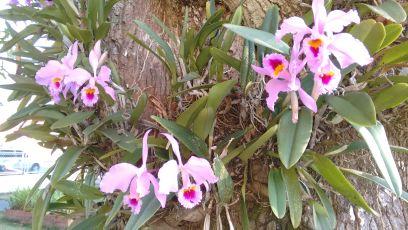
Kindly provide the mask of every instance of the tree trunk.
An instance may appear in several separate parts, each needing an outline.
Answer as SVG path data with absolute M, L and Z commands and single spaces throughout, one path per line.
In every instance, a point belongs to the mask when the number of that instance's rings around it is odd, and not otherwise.
M 156 16 L 165 22 L 177 23 L 178 15 L 178 10 L 174 9 L 174 5 L 169 4 L 168 0 L 152 0 L 148 1 L 142 0 L 125 0 L 116 4 L 111 15 L 111 20 L 113 23 L 107 42 L 111 59 L 116 64 L 119 74 L 125 82 L 128 88 L 140 88 L 139 92 L 146 92 L 149 96 L 151 102 L 153 97 L 154 103 L 160 103 L 166 107 L 170 88 L 168 75 L 162 63 L 149 52 L 131 39 L 127 34 L 132 34 L 141 39 L 154 50 L 155 44 L 133 21 L 137 19 L 146 23 L 150 26 L 157 32 L 161 34 L 158 26 L 152 22 L 152 15 Z M 156 113 L 150 104 L 147 110 L 149 114 Z M 138 94 L 134 95 L 135 100 Z
M 152 26 L 155 31 L 162 35 L 160 28 L 152 23 L 152 15 L 159 16 L 177 35 L 181 27 L 183 3 L 188 5 L 188 1 L 180 0 L 126 0 L 118 3 L 114 8 L 111 18 L 113 25 L 109 37 L 106 41 L 112 59 L 116 65 L 119 73 L 129 88 L 137 86 L 141 91 L 145 91 L 166 109 L 170 110 L 168 98 L 170 86 L 168 74 L 160 61 L 142 47 L 136 44 L 127 34 L 131 33 L 142 39 L 150 46 L 154 47 L 155 45 L 144 32 L 137 28 L 133 20 L 138 19 Z M 338 229 L 407 229 L 408 209 L 406 203 L 402 202 L 383 190 L 369 183 L 364 183 L 359 179 L 352 179 L 353 183 L 373 207 L 382 216 L 376 217 L 354 209 L 350 210 L 351 206 L 345 199 L 337 195 L 332 194 L 332 198 L 337 214 Z M 256 28 L 261 24 L 267 9 L 272 2 L 280 7 L 282 19 L 292 15 L 300 15 L 303 9 L 300 7 L 299 0 L 246 0 L 244 4 L 244 12 L 245 24 Z M 366 152 L 339 157 L 336 162 L 344 166 L 372 173 L 376 168 Z M 401 129 L 398 130 L 398 135 L 389 135 L 394 138 L 390 142 L 407 147 L 407 120 L 402 118 L 408 111 L 406 107 L 404 111 L 400 113 L 402 117 L 400 121 L 404 121 Z M 271 217 L 270 209 L 265 209 L 266 218 L 270 223 L 262 223 L 263 227 L 257 225 L 257 229 L 270 229 L 280 225 L 276 218 Z M 340 143 L 345 143 L 349 140 L 358 137 L 352 129 L 347 129 L 346 133 L 350 134 L 351 138 L 344 138 L 344 132 L 332 135 L 331 138 Z M 406 156 L 396 157 L 400 159 L 399 164 L 403 178 L 404 190 L 407 190 L 407 165 Z M 234 10 L 241 0 L 224 0 L 223 2 L 228 9 Z M 307 209 L 304 218 L 305 226 L 312 227 L 312 219 L 311 210 Z M 157 112 L 151 105 L 144 117 Z M 202 17 L 204 9 L 200 8 L 201 12 L 191 12 L 196 17 Z M 192 1 L 191 5 L 198 4 L 202 5 L 203 1 Z M 201 24 L 203 18 L 196 18 L 192 20 Z M 232 215 L 239 212 L 239 204 L 236 210 L 231 210 Z M 387 126 L 388 130 L 396 128 L 393 126 Z M 233 218 L 239 225 L 239 218 Z M 334 132 L 334 128 L 327 132 Z M 397 143 L 399 139 L 404 142 Z M 289 221 L 285 218 L 284 222 Z

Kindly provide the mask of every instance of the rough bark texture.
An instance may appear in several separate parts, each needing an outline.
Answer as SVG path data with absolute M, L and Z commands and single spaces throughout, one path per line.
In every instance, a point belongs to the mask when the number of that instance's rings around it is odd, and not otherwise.
M 247 25 L 259 27 L 261 24 L 264 18 L 266 10 L 273 4 L 279 6 L 281 14 L 281 16 L 286 16 L 286 17 L 294 15 L 299 15 L 302 10 L 300 5 L 301 1 L 299 0 L 248 0 L 243 3 L 245 8 L 244 13 L 244 18 Z M 240 4 L 241 0 L 224 0 L 225 5 L 230 9 L 235 9 Z
M 166 99 L 169 93 L 170 86 L 167 72 L 162 63 L 144 48 L 136 44 L 128 35 L 128 33 L 135 35 L 142 40 L 152 48 L 156 46 L 143 31 L 139 29 L 133 21 L 137 19 L 147 23 L 157 32 L 161 35 L 159 27 L 152 22 L 152 15 L 156 16 L 165 22 L 177 23 L 179 10 L 173 8 L 174 5 L 170 5 L 168 1 L 154 0 L 147 1 L 143 0 L 124 0 L 115 5 L 111 18 L 114 25 L 111 29 L 107 43 L 110 50 L 109 53 L 113 61 L 117 66 L 119 74 L 124 80 L 129 88 L 137 87 L 142 91 L 147 92 L 150 96 L 154 95 L 157 99 L 156 101 L 166 105 Z
M 166 106 L 169 92 L 169 81 L 167 73 L 161 63 L 151 54 L 131 40 L 126 33 L 131 33 L 141 38 L 148 44 L 154 47 L 154 43 L 150 41 L 145 33 L 138 29 L 133 20 L 138 19 L 152 25 L 151 15 L 156 15 L 169 25 L 176 33 L 180 30 L 182 6 L 186 4 L 202 6 L 203 1 L 149 0 L 128 0 L 119 2 L 115 7 L 112 16 L 113 26 L 107 41 L 111 57 L 117 66 L 119 73 L 130 87 L 136 86 L 157 98 L 159 102 Z M 337 215 L 338 229 L 407 229 L 408 208 L 406 203 L 397 199 L 385 190 L 356 178 L 352 178 L 352 182 L 368 201 L 373 208 L 379 212 L 381 216 L 375 217 L 352 208 L 349 202 L 337 195 L 331 194 L 332 199 Z M 246 25 L 259 26 L 270 3 L 276 3 L 281 9 L 282 18 L 301 13 L 300 0 L 248 0 L 244 2 L 245 9 L 244 13 Z M 289 225 L 288 218 L 278 222 L 272 215 L 266 199 L 259 196 L 254 199 L 257 203 L 249 204 L 249 208 L 256 208 L 256 212 L 262 211 L 253 226 L 258 229 L 275 229 Z M 399 119 L 394 118 L 386 127 L 391 138 L 391 143 L 407 147 L 407 120 L 408 108 L 405 107 L 399 114 Z M 336 158 L 336 163 L 342 166 L 373 173 L 377 168 L 367 152 L 362 152 Z M 336 142 L 345 143 L 357 138 L 355 131 L 349 127 L 339 131 L 334 125 L 330 131 L 331 144 Z M 407 190 L 407 156 L 396 156 L 403 179 L 404 190 Z M 304 227 L 312 229 L 312 218 L 310 209 L 305 209 Z M 230 206 L 231 214 L 239 229 L 239 205 Z M 240 0 L 223 0 L 226 7 L 233 10 Z M 261 167 L 268 171 L 268 164 L 259 162 L 255 167 Z M 192 12 L 192 15 L 199 17 L 203 15 L 202 8 L 200 12 Z M 328 136 L 323 136 L 317 143 L 327 140 Z M 160 28 L 153 26 L 156 32 L 161 32 Z M 193 18 L 197 22 L 202 22 L 201 18 Z M 401 126 L 395 127 L 396 121 Z M 157 223 L 156 227 L 162 223 Z

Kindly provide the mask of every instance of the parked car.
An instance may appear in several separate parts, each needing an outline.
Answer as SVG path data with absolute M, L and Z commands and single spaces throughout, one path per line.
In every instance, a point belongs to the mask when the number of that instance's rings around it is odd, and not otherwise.
M 9 172 L 16 173 L 21 172 L 19 173 L 32 172 L 39 172 L 41 167 L 39 162 L 32 161 L 28 156 L 28 154 L 20 150 L 14 150 L 2 149 L 4 150 L 0 150 L 0 172 Z

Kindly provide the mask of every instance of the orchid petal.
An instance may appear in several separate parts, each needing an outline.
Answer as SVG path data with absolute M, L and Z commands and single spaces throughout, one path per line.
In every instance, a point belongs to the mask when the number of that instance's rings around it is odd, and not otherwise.
M 61 59 L 62 63 L 64 63 L 67 67 L 67 69 L 72 70 L 77 59 L 78 51 L 78 43 L 76 40 L 69 48 L 67 55 Z
M 218 179 L 214 174 L 214 173 L 209 162 L 205 159 L 192 156 L 183 167 L 184 172 L 185 171 L 194 178 L 195 183 L 198 185 L 204 184 L 206 182 L 211 183 L 215 183 L 219 180 Z
M 90 51 L 89 58 L 90 65 L 92 66 L 93 72 L 95 75 L 99 64 L 99 60 L 101 56 L 100 42 L 102 41 L 98 40 L 95 44 L 94 48 Z
M 139 214 L 142 206 L 142 201 L 140 197 L 137 194 L 133 193 L 128 194 L 130 195 L 125 195 L 123 200 L 123 204 L 131 208 L 132 213 L 136 215 Z
M 276 39 L 279 40 L 284 36 L 287 34 L 295 34 L 299 33 L 304 35 L 310 33 L 311 30 L 310 29 L 306 24 L 302 18 L 298 17 L 291 17 L 284 20 L 283 21 L 280 28 L 281 29 L 276 32 Z
M 35 79 L 37 83 L 44 86 L 48 86 L 50 83 L 52 78 L 55 77 L 59 77 L 62 79 L 64 75 L 63 70 L 63 66 L 60 62 L 53 60 L 49 60 L 46 65 L 38 70 L 36 74 Z
M 189 209 L 193 208 L 194 207 L 200 203 L 202 199 L 202 192 L 199 186 L 194 184 L 192 184 L 190 185 L 182 188 L 178 193 L 178 199 L 181 205 L 186 208 Z
M 116 190 L 122 190 L 120 191 L 125 192 L 127 191 L 132 180 L 136 175 L 139 169 L 135 166 L 127 163 L 118 163 L 120 164 L 113 165 L 104 175 L 100 183 L 100 190 L 103 192 L 108 193 L 112 193 Z
M 160 168 L 158 172 L 159 184 L 159 192 L 162 194 L 168 194 L 171 192 L 177 192 L 178 190 L 178 181 L 179 167 L 176 161 L 175 160 L 171 160 L 167 162 Z
M 115 101 L 116 101 L 115 92 L 115 91 L 112 87 L 108 86 L 103 86 L 104 89 L 107 94 Z
M 360 18 L 357 11 L 355 10 L 351 10 L 347 12 L 346 12 L 339 10 L 335 10 L 333 11 L 332 11 L 328 14 L 325 26 L 325 31 L 328 32 L 332 32 L 337 33 L 341 32 L 344 28 L 346 26 L 354 22 L 355 23 L 360 23 Z
M 341 75 L 340 70 L 331 62 L 325 66 L 318 72 L 314 75 L 315 88 L 317 95 L 315 96 L 327 93 L 331 93 L 333 90 L 337 88 L 339 84 L 341 79 Z
M 337 59 L 340 64 L 341 68 L 345 68 L 354 63 L 356 63 L 362 66 L 366 65 L 372 62 L 373 60 L 370 55 L 367 49 L 362 42 L 355 38 L 351 34 L 345 33 L 341 33 L 333 36 L 333 40 L 331 44 L 330 44 L 328 48 L 333 54 Z
M 312 111 L 316 113 L 317 111 L 317 105 L 315 100 L 301 88 L 298 89 L 300 99 L 306 107 L 310 109 Z
M 159 192 L 159 184 L 157 180 L 152 174 L 148 173 L 147 174 L 148 176 L 150 181 L 153 186 L 155 195 L 157 199 L 158 199 L 160 203 L 162 208 L 164 208 L 166 203 L 166 198 L 167 198 L 166 194 L 163 194 Z
M 181 164 L 182 166 L 182 163 L 180 151 L 179 145 L 176 139 L 171 135 L 167 133 L 160 133 L 163 135 L 168 139 L 172 147 L 173 151 L 173 152 L 176 156 L 178 160 L 180 166 Z
M 136 184 L 136 190 L 140 197 L 144 197 L 145 195 L 149 194 L 150 190 L 150 178 L 147 171 L 144 171 L 144 172 L 140 174 L 135 178 Z
M 111 81 L 110 77 L 111 73 L 111 69 L 108 67 L 104 65 L 105 66 L 101 66 L 101 69 L 100 67 L 99 73 L 96 79 L 96 80 L 99 84 L 103 85 L 103 83 L 109 82 Z
M 70 83 L 74 83 L 78 85 L 78 86 L 82 86 L 84 83 L 92 78 L 92 76 L 89 72 L 84 69 L 80 68 L 76 68 L 75 70 L 74 68 L 66 78 L 64 78 L 64 83 L 66 84 Z
M 325 6 L 325 1 L 323 0 L 313 0 L 312 3 L 312 9 L 314 17 L 314 29 L 316 29 L 321 35 L 324 31 L 325 23 L 327 16 L 327 12 Z
M 148 138 L 149 134 L 151 131 L 151 129 L 150 129 L 146 131 L 143 137 L 142 144 L 142 167 L 141 167 L 142 169 L 146 169 L 147 160 L 148 154 Z
M 270 72 L 265 68 L 254 65 L 252 65 L 253 70 L 259 74 L 262 75 L 270 76 Z
M 274 79 L 270 79 L 272 80 L 269 80 L 265 87 L 265 89 L 267 92 L 268 93 L 268 97 L 266 99 L 267 105 L 270 110 L 274 111 L 274 106 L 277 100 L 278 100 L 278 96 L 280 92 L 286 92 L 290 90 L 288 84 L 290 83 L 286 80 Z
M 96 104 L 99 99 L 99 91 L 94 82 L 92 81 L 90 81 L 90 83 L 82 89 L 81 94 L 81 98 L 85 106 L 92 107 Z

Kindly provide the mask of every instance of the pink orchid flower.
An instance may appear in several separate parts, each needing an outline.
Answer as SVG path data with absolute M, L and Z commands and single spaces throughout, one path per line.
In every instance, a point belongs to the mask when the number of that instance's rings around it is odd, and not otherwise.
M 278 99 L 279 93 L 284 92 L 288 92 L 291 98 L 292 120 L 295 124 L 298 119 L 298 98 L 296 92 L 298 92 L 300 99 L 304 105 L 314 112 L 317 112 L 317 106 L 315 100 L 302 89 L 300 80 L 298 79 L 298 75 L 303 69 L 306 63 L 305 61 L 299 59 L 300 51 L 300 43 L 303 38 L 302 36 L 296 35 L 294 38 L 294 43 L 291 52 L 291 58 L 289 63 L 282 54 L 271 54 L 264 57 L 263 62 L 264 67 L 262 68 L 253 65 L 253 70 L 260 74 L 275 77 L 270 79 L 266 84 L 265 89 L 268 94 L 266 101 L 268 108 L 273 111 L 275 104 Z M 275 69 L 271 63 L 283 63 L 281 64 L 289 67 L 287 68 L 283 67 L 281 71 L 277 74 L 275 74 Z
M 298 17 L 292 17 L 284 20 L 279 31 L 277 31 L 276 36 L 278 40 L 288 33 L 295 34 L 302 36 L 308 35 L 303 42 L 303 50 L 309 67 L 312 72 L 320 72 L 319 68 L 326 65 L 330 62 L 329 57 L 330 53 L 334 55 L 340 64 L 341 68 L 345 68 L 351 64 L 356 63 L 363 66 L 372 62 L 370 55 L 363 43 L 348 33 L 340 33 L 343 29 L 346 26 L 353 22 L 358 24 L 360 21 L 357 11 L 353 10 L 346 12 L 339 10 L 335 10 L 327 14 L 324 4 L 324 0 L 313 0 L 312 5 L 312 9 L 314 16 L 314 24 L 313 28 L 309 28 L 303 20 Z
M 67 80 L 66 84 L 71 84 L 71 88 L 74 95 L 77 95 L 77 92 L 81 86 L 85 85 L 88 81 L 88 83 L 81 91 L 81 98 L 85 106 L 92 107 L 96 104 L 99 99 L 99 91 L 96 83 L 103 87 L 106 93 L 115 101 L 115 93 L 113 88 L 109 86 L 111 72 L 110 68 L 104 65 L 99 68 L 99 72 L 97 72 L 98 68 L 103 62 L 106 57 L 106 52 L 102 56 L 100 49 L 100 41 L 98 41 L 90 52 L 89 61 L 93 70 L 93 76 L 86 70 L 82 68 L 77 68 L 72 71 L 71 74 Z
M 159 191 L 159 185 L 156 178 L 147 170 L 148 144 L 147 142 L 150 131 L 149 129 L 144 135 L 143 139 L 142 156 L 142 164 L 140 168 L 128 163 L 120 163 L 112 166 L 109 170 L 103 177 L 100 183 L 100 191 L 107 193 L 112 193 L 116 190 L 119 190 L 123 192 L 127 192 L 129 188 L 129 194 L 125 195 L 123 203 L 132 209 L 133 214 L 138 214 L 142 206 L 142 198 L 150 193 L 150 185 L 153 184 L 154 193 L 164 209 L 166 201 L 166 195 L 160 192 Z
M 113 88 L 108 85 L 111 81 L 110 74 L 111 76 L 111 71 L 109 67 L 105 65 L 101 66 L 99 72 L 97 72 L 98 67 L 103 64 L 107 56 L 107 51 L 102 54 L 101 53 L 100 45 L 100 41 L 101 40 L 97 41 L 94 47 L 90 52 L 89 59 L 90 64 L 91 64 L 96 82 L 103 87 L 106 93 L 111 96 L 112 99 L 115 100 L 115 93 Z
M 8 3 L 8 5 L 18 5 L 19 3 L 19 1 L 17 0 L 10 0 Z
M 333 63 L 329 62 L 327 65 L 322 67 L 319 72 L 315 73 L 314 78 L 314 80 L 315 84 L 313 88 L 312 96 L 316 101 L 319 96 L 323 94 L 332 93 L 334 89 L 336 89 L 338 86 L 341 80 L 341 74 L 339 69 L 335 67 Z
M 64 92 L 64 87 L 67 76 L 70 75 L 73 69 L 75 62 L 77 58 L 78 47 L 78 43 L 76 42 L 70 46 L 68 53 L 66 56 L 62 58 L 61 62 L 55 60 L 51 60 L 43 67 L 38 70 L 35 77 L 37 83 L 44 86 L 48 87 L 51 95 L 55 103 L 59 103 L 60 99 L 60 93 Z M 64 96 L 67 93 L 65 91 Z
M 252 65 L 252 67 L 257 73 L 275 78 L 276 78 L 280 76 L 286 72 L 288 67 L 288 62 L 284 56 L 280 54 L 272 53 L 274 54 L 269 54 L 264 57 L 262 61 L 263 67 L 259 67 L 254 65 Z
M 208 191 L 209 185 L 217 182 L 218 178 L 215 176 L 210 164 L 207 160 L 193 156 L 189 159 L 187 163 L 183 164 L 179 148 L 179 145 L 173 136 L 166 133 L 162 133 L 169 141 L 176 156 L 178 161 L 174 160 L 170 160 L 163 165 L 159 170 L 158 174 L 159 182 L 159 193 L 168 194 L 171 192 L 177 192 L 180 204 L 186 208 L 193 208 L 201 202 L 203 195 L 200 186 L 204 185 Z M 183 187 L 179 190 L 178 179 L 178 175 L 181 174 Z M 191 183 L 190 177 L 193 177 L 195 183 Z

